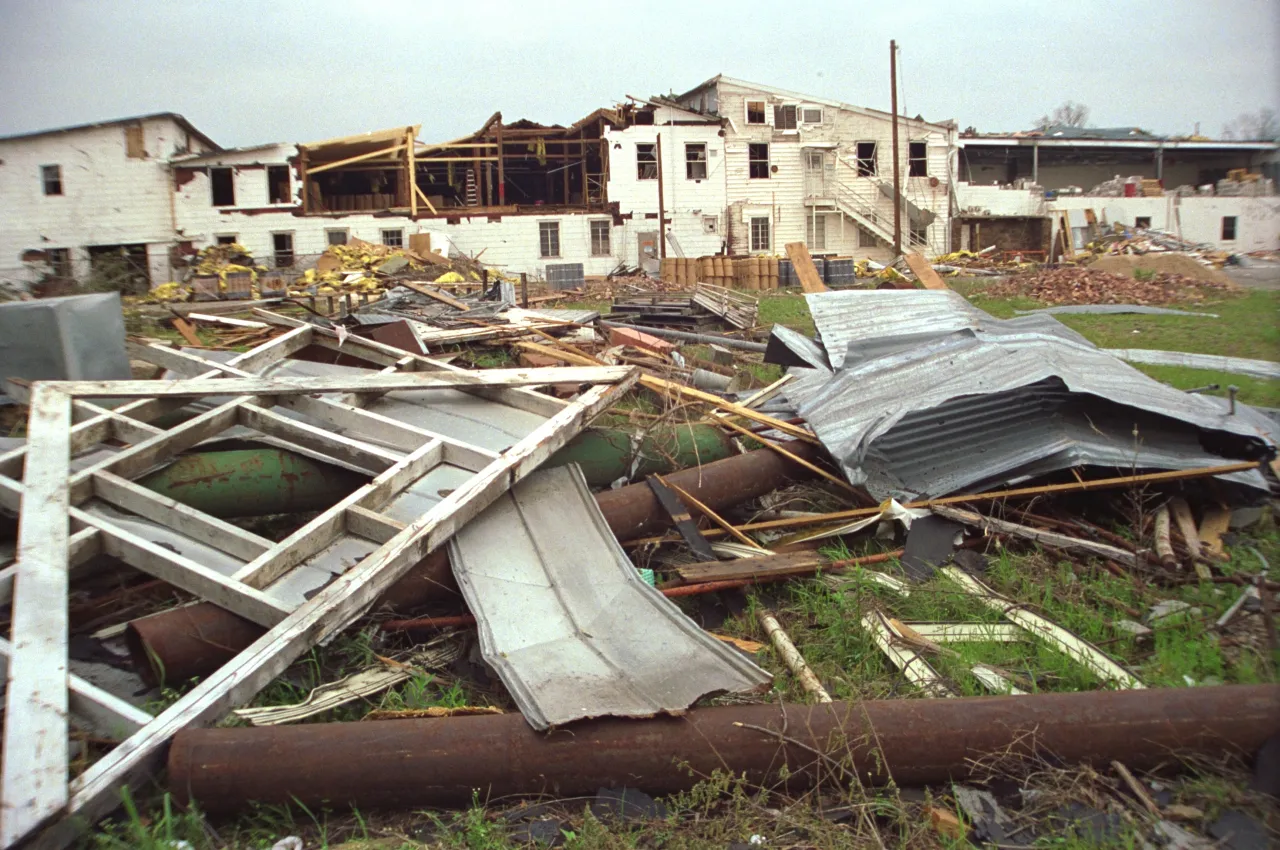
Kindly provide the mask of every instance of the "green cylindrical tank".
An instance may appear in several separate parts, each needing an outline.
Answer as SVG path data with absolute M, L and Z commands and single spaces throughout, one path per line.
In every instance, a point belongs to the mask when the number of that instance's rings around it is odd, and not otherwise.
M 652 474 L 662 474 L 725 458 L 737 453 L 729 436 L 715 426 L 698 424 L 665 426 L 646 431 L 612 428 L 589 428 L 552 456 L 547 463 L 548 467 L 577 463 L 582 469 L 589 484 L 596 487 L 607 486 L 620 477 L 630 481 Z

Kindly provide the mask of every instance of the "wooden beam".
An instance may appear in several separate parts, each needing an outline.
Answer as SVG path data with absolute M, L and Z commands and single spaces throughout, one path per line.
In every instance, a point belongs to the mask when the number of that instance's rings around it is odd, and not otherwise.
M 726 400 L 721 397 L 650 375 L 642 375 L 639 380 L 640 384 L 650 389 L 707 403 L 734 414 L 766 425 L 770 428 L 811 443 L 818 443 L 817 438 L 807 430 L 767 415 Z
M 406 145 L 406 161 L 410 191 L 409 190 L 410 212 L 411 217 L 417 217 L 417 204 L 419 192 L 416 179 L 415 147 L 417 143 L 411 130 L 407 132 Z
M 904 259 L 907 265 L 915 275 L 924 288 L 935 290 L 949 290 L 949 288 L 934 269 L 927 259 L 921 253 L 913 252 L 905 255 Z
M 68 731 L 68 525 L 71 399 L 44 381 L 33 386 L 28 422 L 29 450 L 24 481 L 24 505 L 18 532 L 16 587 L 9 630 L 16 647 L 9 664 L 3 737 L 3 783 L 0 787 L 0 846 L 9 847 L 59 813 L 67 805 Z
M 402 454 L 394 452 L 292 419 L 254 405 L 243 405 L 238 408 L 239 424 L 299 445 L 358 467 L 374 474 L 381 472 L 401 460 Z
M 805 293 L 813 293 L 829 291 L 819 275 L 806 246 L 803 242 L 786 243 L 785 252 L 793 267 Z
M 413 291 L 433 299 L 461 311 L 469 311 L 470 306 L 447 294 L 438 291 L 430 287 L 406 280 L 399 280 L 396 285 L 403 286 Z
M 382 156 L 394 154 L 404 148 L 406 144 L 402 142 L 395 146 L 337 161 L 325 163 L 321 165 L 311 167 L 307 172 L 308 176 Z

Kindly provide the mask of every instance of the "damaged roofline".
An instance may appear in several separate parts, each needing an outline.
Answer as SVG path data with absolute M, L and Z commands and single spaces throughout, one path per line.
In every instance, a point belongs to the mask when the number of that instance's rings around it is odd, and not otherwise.
M 1063 139 L 1017 136 L 999 137 L 960 137 L 957 142 L 959 147 L 1011 147 L 1114 148 L 1157 150 L 1230 150 L 1273 151 L 1280 150 L 1280 143 L 1263 142 L 1199 141 L 1154 139 L 1128 140 L 1086 139 L 1079 138 Z

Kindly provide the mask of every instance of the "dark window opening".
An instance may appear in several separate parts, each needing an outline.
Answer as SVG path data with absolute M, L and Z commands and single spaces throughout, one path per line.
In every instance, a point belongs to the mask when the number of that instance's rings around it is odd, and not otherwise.
M 216 244 L 221 245 L 230 245 L 235 244 L 237 240 L 237 236 L 233 234 L 227 235 L 217 235 L 215 238 Z
M 218 207 L 235 205 L 235 198 L 233 172 L 231 168 L 211 168 L 209 171 L 210 177 L 212 200 L 212 205 Z
M 1148 216 L 1135 217 L 1135 228 L 1142 229 L 1150 229 L 1152 219 Z
M 389 229 L 380 231 L 383 245 L 395 248 L 402 248 L 404 243 L 403 235 L 404 231 L 400 229 Z
M 560 258 L 560 229 L 559 222 L 539 222 L 540 255 L 543 258 Z
M 877 142 L 858 142 L 855 147 L 856 153 L 856 166 L 858 176 L 873 177 L 877 175 Z
M 1237 237 L 1237 216 L 1225 216 L 1222 218 L 1221 241 L 1234 241 Z
M 749 125 L 762 125 L 766 124 L 766 106 L 764 101 L 746 101 L 746 123 Z
M 644 180 L 657 179 L 658 174 L 657 169 L 656 144 L 642 144 L 638 143 L 636 147 L 637 167 L 637 179 Z
M 331 246 L 342 245 L 346 245 L 348 241 L 348 230 L 327 230 L 326 233 L 327 244 Z
M 72 280 L 72 268 L 69 248 L 52 248 L 45 251 L 47 262 L 50 268 L 51 277 L 58 280 Z
M 637 112 L 634 117 L 634 125 L 654 125 L 654 114 L 653 110 L 643 111 Z
M 273 204 L 286 203 L 290 202 L 290 170 L 288 166 L 267 166 L 268 191 L 269 203 Z
M 685 147 L 686 161 L 686 178 L 692 180 L 701 180 L 707 178 L 707 147 L 705 143 L 686 143 Z
M 919 177 L 928 176 L 927 159 L 927 146 L 925 142 L 909 142 L 909 172 L 908 176 Z
M 294 263 L 294 252 L 293 235 L 289 233 L 272 233 L 274 266 L 278 268 L 291 267 Z
M 928 243 L 928 226 L 913 222 L 910 225 L 910 237 L 913 244 L 919 246 L 926 246 Z
M 63 188 L 61 178 L 61 171 L 59 165 L 46 165 L 41 167 L 41 174 L 44 194 L 48 196 L 63 195 Z
M 776 130 L 795 130 L 797 127 L 797 107 L 794 105 L 774 106 L 774 126 Z
M 611 220 L 591 220 L 590 225 L 591 255 L 597 257 L 611 255 L 610 235 L 611 229 Z
M 749 145 L 749 179 L 768 179 L 770 165 L 769 158 L 769 144 L 753 143 Z

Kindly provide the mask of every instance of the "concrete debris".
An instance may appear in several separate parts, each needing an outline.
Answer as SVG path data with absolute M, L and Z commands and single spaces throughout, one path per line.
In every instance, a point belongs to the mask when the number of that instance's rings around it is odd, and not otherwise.
M 1203 280 L 1166 272 L 1152 272 L 1150 276 L 1138 279 L 1106 271 L 1095 265 L 1089 267 L 1044 269 L 1016 276 L 991 284 L 985 291 L 986 295 L 999 298 L 1024 297 L 1056 305 L 1134 304 L 1146 306 L 1204 300 L 1208 297 L 1239 290 L 1235 283 Z

